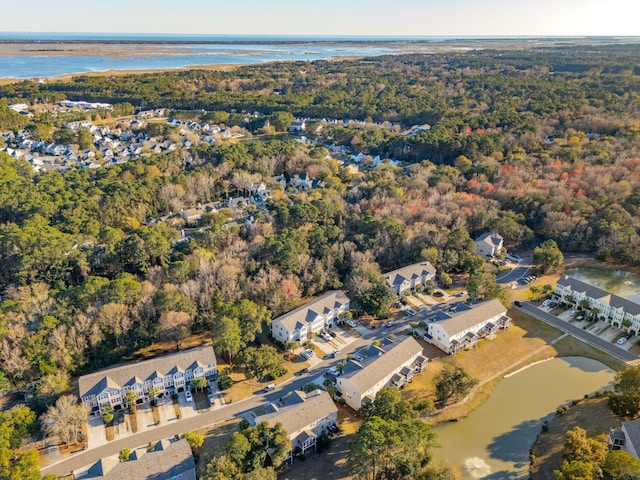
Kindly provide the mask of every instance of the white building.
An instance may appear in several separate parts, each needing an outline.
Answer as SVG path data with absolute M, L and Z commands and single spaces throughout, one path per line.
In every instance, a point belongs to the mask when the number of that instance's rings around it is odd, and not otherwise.
M 462 304 L 458 304 L 455 312 L 438 312 L 428 320 L 427 331 L 427 340 L 448 354 L 453 354 L 462 349 L 472 346 L 481 338 L 494 336 L 498 330 L 508 328 L 511 320 L 507 315 L 507 311 L 500 301 L 493 299 L 469 306 Z
M 271 324 L 271 331 L 273 338 L 283 343 L 291 341 L 306 341 L 308 333 L 317 333 L 326 327 L 332 327 L 335 321 L 340 314 L 348 311 L 350 303 L 349 298 L 341 291 L 335 290 L 330 291 L 319 297 L 273 320 Z
M 569 303 L 579 306 L 581 301 L 586 300 L 589 304 L 589 309 L 597 309 L 599 319 L 618 328 L 623 328 L 622 322 L 626 320 L 632 324 L 626 329 L 635 336 L 640 335 L 640 305 L 632 301 L 610 293 L 597 287 L 593 286 L 564 274 L 563 274 L 557 283 L 554 293 L 555 296 L 565 301 L 571 300 Z
M 204 346 L 157 358 L 111 368 L 80 377 L 79 382 L 79 396 L 82 402 L 92 411 L 97 411 L 107 404 L 117 407 L 123 406 L 125 395 L 128 390 L 133 390 L 137 395 L 137 400 L 147 400 L 150 387 L 156 387 L 161 395 L 180 392 L 189 387 L 191 379 L 202 377 L 209 378 L 217 375 L 216 359 L 212 346 Z
M 412 290 L 418 285 L 426 285 L 428 280 L 435 280 L 436 269 L 430 262 L 426 261 L 407 266 L 384 274 L 385 279 L 390 288 L 399 296 L 402 296 L 404 292 Z
M 355 359 L 347 362 L 342 373 L 336 378 L 337 387 L 346 403 L 352 408 L 357 410 L 365 403 L 373 402 L 377 393 L 385 386 L 392 385 L 400 387 L 412 380 L 414 371 L 423 369 L 426 360 L 422 355 L 422 346 L 412 337 L 399 337 L 394 340 L 385 339 L 380 346 L 371 345 L 362 349 L 355 355 Z
M 640 447 L 640 419 L 623 422 L 620 430 L 612 429 L 610 430 L 609 441 L 609 448 L 612 450 L 624 450 L 635 457 L 639 459 Z
M 503 247 L 503 237 L 495 232 L 486 232 L 475 240 L 477 254 L 485 258 L 490 258 L 495 256 Z
M 259 407 L 248 414 L 247 419 L 251 425 L 256 425 L 264 421 L 273 427 L 279 422 L 288 435 L 292 445 L 292 449 L 289 453 L 286 460 L 293 459 L 292 454 L 298 446 L 303 453 L 316 446 L 317 438 L 324 431 L 328 431 L 328 427 L 337 425 L 337 408 L 327 392 L 319 389 L 306 393 L 299 391 L 293 391 L 286 394 L 276 402 Z

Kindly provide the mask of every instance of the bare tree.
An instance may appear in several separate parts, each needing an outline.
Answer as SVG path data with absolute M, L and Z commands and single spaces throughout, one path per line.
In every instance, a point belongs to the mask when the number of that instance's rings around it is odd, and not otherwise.
M 160 316 L 158 330 L 158 339 L 162 341 L 168 341 L 175 342 L 177 351 L 179 350 L 181 342 L 188 338 L 191 332 L 191 329 L 193 322 L 192 316 L 185 312 L 167 311 Z
M 97 317 L 99 324 L 108 332 L 112 334 L 117 346 L 119 346 L 123 336 L 129 331 L 133 323 L 133 321 L 129 315 L 127 306 L 123 304 L 111 303 L 100 307 Z
M 81 441 L 84 437 L 84 427 L 88 413 L 86 407 L 77 403 L 77 398 L 73 395 L 66 395 L 59 398 L 55 405 L 50 406 L 45 414 L 41 418 L 42 427 L 46 436 L 57 436 L 66 444 Z

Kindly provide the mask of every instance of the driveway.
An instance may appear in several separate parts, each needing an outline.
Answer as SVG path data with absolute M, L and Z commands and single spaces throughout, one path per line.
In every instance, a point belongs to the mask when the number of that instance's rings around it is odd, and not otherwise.
M 546 312 L 528 303 L 523 303 L 521 307 L 515 307 L 529 314 L 535 318 L 551 325 L 571 335 L 580 340 L 597 348 L 614 357 L 624 361 L 636 363 L 638 360 L 638 356 L 634 355 L 614 344 L 588 332 L 581 328 Z
M 529 269 L 527 266 L 519 266 L 497 278 L 497 283 L 502 284 L 508 284 L 516 281 L 522 277 L 526 275 Z

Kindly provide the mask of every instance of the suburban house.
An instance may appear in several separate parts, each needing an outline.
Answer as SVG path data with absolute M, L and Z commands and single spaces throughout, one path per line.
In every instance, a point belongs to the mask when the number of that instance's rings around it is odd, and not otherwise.
M 87 406 L 91 412 L 101 411 L 102 405 L 111 404 L 115 410 L 124 406 L 126 391 L 131 390 L 137 394 L 137 402 L 140 403 L 149 399 L 148 393 L 150 388 L 156 387 L 160 396 L 184 391 L 188 387 L 191 380 L 200 377 L 211 378 L 217 374 L 215 353 L 212 346 L 204 346 L 156 358 L 115 367 L 79 377 L 79 396 L 83 404 Z
M 393 385 L 400 388 L 412 380 L 414 372 L 418 363 L 420 372 L 424 367 L 427 360 L 422 356 L 423 348 L 413 337 L 398 337 L 394 340 L 386 339 L 378 346 L 373 344 L 363 348 L 356 353 L 353 359 L 346 363 L 341 373 L 336 380 L 337 388 L 341 393 L 342 397 L 349 406 L 357 410 L 364 404 L 373 402 L 377 393 L 384 387 Z
M 150 445 L 134 449 L 127 461 L 120 462 L 117 455 L 101 459 L 87 469 L 80 469 L 73 472 L 73 479 L 78 480 L 100 479 L 109 480 L 145 480 L 152 479 L 175 480 L 196 480 L 195 463 L 190 445 L 184 438 L 179 440 L 162 440 Z
M 503 247 L 503 237 L 495 232 L 486 232 L 476 239 L 475 242 L 477 254 L 485 258 L 490 258 L 495 256 Z
M 578 306 L 582 300 L 586 300 L 589 304 L 589 309 L 597 309 L 599 319 L 618 328 L 623 328 L 623 321 L 627 320 L 630 324 L 627 328 L 628 332 L 636 336 L 640 335 L 640 304 L 613 294 L 564 274 L 563 274 L 558 281 L 553 295 L 571 304 Z
M 624 450 L 639 459 L 640 447 L 640 419 L 630 421 L 622 422 L 621 429 L 610 429 L 609 440 L 609 450 Z
M 429 261 L 417 263 L 383 274 L 390 288 L 400 297 L 406 292 L 415 289 L 417 285 L 426 285 L 428 280 L 435 280 L 436 269 Z
M 341 291 L 335 290 L 330 291 L 319 297 L 273 320 L 271 324 L 271 331 L 273 338 L 283 343 L 291 341 L 306 341 L 308 333 L 317 333 L 326 327 L 332 327 L 339 314 L 349 311 L 349 298 Z
M 454 354 L 459 350 L 471 347 L 479 340 L 486 337 L 491 338 L 501 329 L 507 329 L 512 320 L 507 316 L 507 310 L 499 300 L 493 299 L 470 305 L 460 303 L 446 311 L 440 311 L 428 319 L 426 340 L 449 354 Z
M 203 214 L 208 213 L 214 213 L 219 211 L 218 206 L 213 202 L 202 204 L 198 204 L 198 206 L 194 208 L 186 209 L 181 210 L 180 215 L 184 221 L 188 224 L 195 224 L 201 219 Z
M 246 419 L 252 425 L 256 425 L 262 422 L 267 422 L 270 426 L 274 426 L 278 423 L 282 424 L 284 430 L 288 433 L 292 448 L 286 460 L 293 460 L 293 454 L 298 447 L 303 453 L 311 448 L 315 448 L 318 437 L 331 426 L 336 425 L 337 421 L 337 408 L 327 391 L 317 389 L 308 393 L 296 390 L 288 393 L 282 397 L 276 402 L 262 406 L 248 413 Z
M 291 132 L 298 132 L 305 131 L 306 129 L 306 124 L 305 120 L 296 120 L 291 123 L 289 130 Z

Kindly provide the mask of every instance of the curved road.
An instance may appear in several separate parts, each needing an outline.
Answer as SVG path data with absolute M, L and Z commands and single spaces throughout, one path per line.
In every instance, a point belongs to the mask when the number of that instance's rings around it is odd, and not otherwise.
M 639 357 L 603 339 L 554 316 L 528 303 L 522 303 L 522 307 L 516 307 L 537 319 L 549 324 L 598 349 L 616 358 L 628 363 L 636 363 Z

